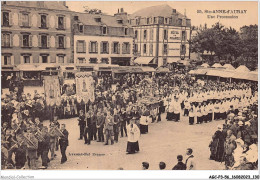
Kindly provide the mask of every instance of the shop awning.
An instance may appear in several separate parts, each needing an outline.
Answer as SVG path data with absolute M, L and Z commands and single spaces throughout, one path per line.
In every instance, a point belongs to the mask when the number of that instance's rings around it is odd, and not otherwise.
M 208 69 L 197 69 L 192 72 L 191 73 L 199 75 L 205 75 L 207 73 Z
M 168 63 L 176 63 L 181 59 L 178 57 L 168 57 L 167 60 Z
M 155 69 L 154 68 L 145 66 L 144 68 L 144 66 L 140 68 L 144 71 L 142 72 L 155 72 Z
M 223 78 L 229 78 L 233 77 L 234 73 L 235 72 L 229 71 L 220 71 L 219 76 Z
M 238 72 L 234 73 L 234 74 L 232 78 L 239 79 L 241 79 L 253 81 L 258 81 L 258 74 L 250 72 L 245 73 Z
M 69 71 L 76 70 L 76 66 L 74 65 L 61 65 L 60 68 L 62 71 Z
M 156 72 L 159 73 L 169 73 L 170 72 L 169 68 L 161 67 L 160 67 L 156 69 Z
M 136 63 L 139 64 L 148 64 L 155 58 L 153 57 L 139 57 L 133 61 Z
M 19 71 L 19 70 L 16 66 L 12 65 L 3 65 L 1 69 L 2 72 L 13 71 Z

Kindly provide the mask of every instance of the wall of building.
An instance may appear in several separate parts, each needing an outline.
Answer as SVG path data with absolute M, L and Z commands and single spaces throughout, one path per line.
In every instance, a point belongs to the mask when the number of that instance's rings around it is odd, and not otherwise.
M 11 47 L 2 47 L 2 59 L 6 54 L 10 54 L 12 61 L 11 60 L 12 65 L 18 65 L 23 63 L 22 58 L 23 60 L 22 54 L 30 54 L 30 63 L 41 63 L 41 54 L 48 54 L 48 63 L 57 63 L 57 55 L 63 54 L 64 56 L 65 63 L 72 63 L 73 61 L 72 51 L 71 47 L 72 43 L 71 24 L 71 16 L 69 11 L 52 10 L 40 8 L 11 6 L 7 5 L 2 5 L 1 12 L 9 12 L 9 19 L 10 25 L 9 27 L 3 26 L 3 17 L 2 20 L 2 33 L 10 33 L 11 37 Z M 39 36 L 44 32 L 48 37 L 48 48 L 44 49 L 40 47 L 40 43 Z M 22 46 L 22 33 L 28 33 L 30 36 L 30 47 L 26 48 Z M 21 22 L 21 13 L 29 13 L 29 27 L 22 27 Z M 61 49 L 57 48 L 57 35 L 64 35 L 65 43 L 65 48 Z M 62 15 L 64 18 L 65 30 L 57 30 L 58 19 L 58 15 Z M 39 28 L 41 25 L 40 15 L 43 13 L 47 16 L 47 28 Z M 2 65 L 4 63 L 2 60 Z
M 89 64 L 89 59 L 92 58 L 97 58 L 97 63 L 101 63 L 101 59 L 104 58 L 108 58 L 109 60 L 109 64 L 111 64 L 111 57 L 120 57 L 125 58 L 123 57 L 132 58 L 133 48 L 133 38 L 129 37 L 118 37 L 102 36 L 78 35 L 74 35 L 74 62 L 75 64 L 79 64 L 79 58 L 84 58 L 86 59 L 86 63 L 84 64 Z M 87 42 L 86 43 L 86 52 L 84 53 L 79 53 L 78 54 L 76 45 L 78 40 Z M 98 52 L 96 53 L 89 53 L 89 43 L 92 41 L 96 41 L 98 44 Z M 102 41 L 107 42 L 108 42 L 109 46 L 109 49 L 107 54 L 102 54 L 100 49 L 101 45 L 100 45 Z M 113 42 L 119 42 L 120 46 L 120 53 L 118 54 L 113 54 L 111 51 Z M 130 47 L 130 53 L 128 54 L 123 54 L 122 51 L 122 44 L 125 42 L 129 43 Z

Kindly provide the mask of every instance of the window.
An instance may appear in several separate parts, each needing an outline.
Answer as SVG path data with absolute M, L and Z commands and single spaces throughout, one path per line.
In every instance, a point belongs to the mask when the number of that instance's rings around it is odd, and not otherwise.
M 25 27 L 29 27 L 29 14 L 22 13 L 21 16 L 22 26 Z
M 153 40 L 153 29 L 150 29 L 150 40 Z
M 23 55 L 24 63 L 25 64 L 31 63 L 30 62 L 30 56 L 26 56 L 28 55 L 24 56 Z
M 125 35 L 128 35 L 128 28 L 126 28 L 124 29 Z
M 9 18 L 9 12 L 4 12 L 2 13 L 3 19 L 3 26 L 9 26 L 10 25 Z
M 186 53 L 186 47 L 183 43 L 183 45 L 181 45 L 180 52 L 181 55 L 185 55 Z
M 134 53 L 138 53 L 138 44 L 134 44 Z
M 109 62 L 108 58 L 102 58 L 101 61 L 102 64 L 109 64 Z
M 6 56 L 5 54 L 4 59 L 4 65 L 11 65 L 11 56 Z
M 11 47 L 11 35 L 8 33 L 2 33 L 2 47 Z
M 84 26 L 83 25 L 79 25 L 79 32 L 82 33 L 83 33 L 84 29 Z
M 29 42 L 29 35 L 24 35 L 22 36 L 23 38 L 23 47 L 29 47 L 30 43 Z
M 58 36 L 58 48 L 65 48 L 64 37 L 65 36 Z
M 150 44 L 150 50 L 149 51 L 152 56 L 153 53 L 153 44 Z
M 136 29 L 135 31 L 135 36 L 136 40 L 138 36 L 138 31 Z
M 78 63 L 86 63 L 86 59 L 84 58 L 78 58 Z
M 64 62 L 64 55 L 58 55 L 58 63 L 63 64 Z
M 47 28 L 47 19 L 46 15 L 41 15 L 41 28 Z
M 144 44 L 143 47 L 143 53 L 146 53 L 147 49 L 146 51 L 146 44 Z
M 155 16 L 153 19 L 154 24 L 155 23 L 157 23 L 157 18 Z
M 167 49 L 168 45 L 166 44 L 164 44 L 163 47 L 163 54 L 167 54 L 166 55 L 168 54 L 168 47 Z
M 48 38 L 47 40 L 47 35 L 41 35 L 41 48 L 47 48 L 48 46 L 47 47 L 48 42 L 47 44 Z
M 144 30 L 144 39 L 146 39 L 147 35 L 147 30 Z
M 42 58 L 42 63 L 48 63 L 48 56 L 46 55 L 41 56 Z
M 58 18 L 58 29 L 64 29 L 64 17 L 60 16 Z
M 165 28 L 164 30 L 164 40 L 167 40 L 168 38 L 168 32 Z
M 123 44 L 122 53 L 125 54 L 130 54 L 130 44 L 128 42 L 124 42 Z
M 114 42 L 113 45 L 113 53 L 116 54 L 120 54 L 119 43 L 120 42 Z
M 182 31 L 182 41 L 185 41 L 186 39 L 186 31 Z
M 169 23 L 168 18 L 165 18 L 165 24 L 168 24 Z
M 150 18 L 145 19 L 147 20 L 147 24 L 151 23 L 150 22 Z
M 92 53 L 97 53 L 98 51 L 98 46 L 97 42 L 90 42 L 89 52 Z
M 97 58 L 90 58 L 89 63 L 97 63 Z
M 108 42 L 101 42 L 101 53 L 109 53 L 108 46 L 109 48 L 108 43 Z
M 86 51 L 86 42 L 84 41 L 79 41 L 81 40 L 77 41 L 77 45 L 76 50 L 77 48 L 77 53 L 85 53 Z
M 167 58 L 163 58 L 163 65 L 166 65 L 167 63 Z
M 103 35 L 107 34 L 107 28 L 108 27 L 104 26 L 102 28 L 102 33 Z

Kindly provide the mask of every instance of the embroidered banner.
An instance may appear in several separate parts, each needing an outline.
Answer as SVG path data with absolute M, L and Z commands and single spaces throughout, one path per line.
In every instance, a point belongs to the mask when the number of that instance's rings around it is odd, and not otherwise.
M 75 74 L 76 78 L 76 87 L 77 101 L 80 102 L 81 102 L 82 99 L 86 104 L 89 100 L 92 102 L 94 102 L 95 98 L 94 91 L 94 80 L 91 72 L 79 72 Z
M 49 105 L 53 105 L 55 104 L 59 106 L 61 103 L 61 99 L 60 86 L 58 76 L 44 76 L 44 89 L 46 100 L 46 104 Z

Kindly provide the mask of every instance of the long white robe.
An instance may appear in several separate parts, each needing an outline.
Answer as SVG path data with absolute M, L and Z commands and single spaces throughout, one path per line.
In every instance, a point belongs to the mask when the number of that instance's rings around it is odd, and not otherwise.
M 131 124 L 130 124 L 125 128 L 127 128 L 128 140 L 128 142 L 137 142 L 139 140 L 140 136 L 140 131 L 137 125 L 135 124 L 133 124 L 133 128 L 131 128 Z

